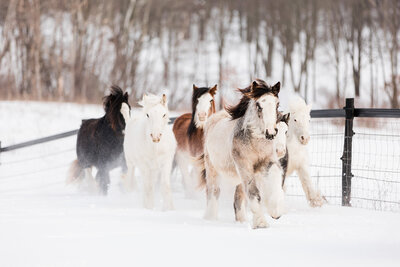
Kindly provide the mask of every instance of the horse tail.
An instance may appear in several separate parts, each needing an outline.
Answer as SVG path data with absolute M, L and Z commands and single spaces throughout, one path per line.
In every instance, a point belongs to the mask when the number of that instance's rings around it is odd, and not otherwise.
M 79 179 L 80 175 L 81 175 L 82 169 L 79 164 L 77 159 L 73 161 L 70 166 L 66 183 L 69 184 L 75 182 Z
M 130 110 L 127 104 L 126 103 L 122 103 L 121 105 L 121 109 L 120 111 L 123 116 L 123 117 L 125 121 L 125 124 L 126 126 L 130 118 Z
M 200 170 L 199 175 L 198 182 L 199 180 L 198 188 L 203 189 L 206 187 L 206 174 L 205 161 L 205 157 L 204 152 L 197 160 L 198 165 Z

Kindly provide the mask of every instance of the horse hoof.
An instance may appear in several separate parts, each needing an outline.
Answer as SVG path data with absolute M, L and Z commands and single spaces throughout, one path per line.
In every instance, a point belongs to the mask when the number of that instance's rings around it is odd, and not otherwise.
M 244 216 L 237 216 L 235 219 L 237 222 L 242 223 L 246 222 L 246 217 Z
M 309 203 L 311 207 L 320 207 L 324 205 L 324 204 L 328 202 L 327 201 L 325 197 L 323 196 L 319 196 L 315 198 L 310 200 Z
M 261 217 L 253 219 L 253 229 L 266 228 L 270 226 L 268 224 L 264 217 Z

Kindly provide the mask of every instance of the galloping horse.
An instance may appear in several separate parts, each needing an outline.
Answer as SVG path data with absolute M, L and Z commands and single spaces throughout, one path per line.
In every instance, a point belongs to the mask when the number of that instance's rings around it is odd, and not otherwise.
M 173 130 L 177 143 L 176 159 L 178 167 L 180 168 L 182 174 L 184 187 L 187 194 L 193 189 L 193 182 L 190 178 L 189 166 L 192 165 L 192 158 L 196 158 L 203 153 L 203 145 L 204 141 L 203 134 L 203 128 L 209 117 L 215 113 L 215 106 L 214 99 L 217 89 L 217 85 L 211 88 L 209 87 L 203 87 L 199 88 L 193 85 L 192 104 L 192 113 L 187 113 L 182 115 L 176 119 L 173 126 Z
M 103 118 L 83 120 L 77 136 L 77 147 L 76 145 L 77 159 L 71 164 L 68 182 L 83 180 L 84 176 L 82 171 L 85 169 L 86 175 L 89 180 L 93 181 L 91 170 L 92 167 L 96 167 L 98 171 L 96 175 L 96 180 L 103 194 L 107 194 L 108 188 L 110 182 L 109 173 L 110 170 L 119 166 L 125 168 L 125 161 L 123 155 L 123 147 L 125 122 L 123 117 L 120 112 L 122 103 L 124 103 L 130 108 L 128 101 L 128 92 L 124 93 L 118 86 L 114 85 L 110 87 L 110 94 L 104 98 L 103 104 L 105 112 Z
M 124 151 L 128 169 L 128 175 L 127 179 L 134 180 L 134 168 L 137 166 L 143 179 L 144 189 L 144 207 L 150 209 L 154 208 L 154 186 L 159 177 L 161 182 L 161 191 L 163 198 L 163 210 L 173 209 L 173 205 L 170 184 L 170 175 L 174 156 L 176 149 L 176 142 L 171 129 L 168 125 L 169 119 L 169 114 L 166 95 L 165 94 L 160 97 L 155 95 L 144 95 L 143 100 L 139 103 L 143 108 L 136 118 L 129 119 L 129 109 L 124 104 L 121 109 L 121 112 L 127 120 L 126 123 L 124 147 Z
M 219 176 L 229 179 L 237 185 L 234 201 L 236 220 L 244 221 L 246 217 L 245 200 L 247 194 L 253 216 L 252 228 L 259 228 L 268 227 L 267 222 L 263 213 L 262 204 L 266 204 L 268 212 L 273 218 L 278 219 L 284 211 L 284 193 L 282 189 L 283 174 L 275 152 L 274 139 L 277 134 L 277 125 L 279 100 L 278 95 L 280 88 L 280 82 L 271 87 L 261 80 L 255 80 L 249 87 L 240 90 L 242 97 L 238 105 L 227 108 L 228 114 L 224 111 L 218 112 L 209 119 L 205 127 L 204 155 L 200 156 L 200 163 L 203 168 L 201 177 L 202 185 L 206 185 L 207 200 L 206 219 L 216 219 L 218 210 L 218 200 L 220 192 L 220 181 Z
M 321 207 L 326 201 L 325 197 L 321 196 L 320 192 L 313 187 L 310 179 L 309 170 L 309 163 L 307 147 L 310 137 L 309 131 L 310 123 L 310 114 L 311 106 L 306 104 L 302 98 L 298 97 L 291 101 L 289 107 L 290 117 L 288 126 L 287 149 L 286 155 L 281 160 L 280 158 L 281 165 L 284 171 L 284 179 L 295 171 L 297 173 L 310 206 L 315 207 Z

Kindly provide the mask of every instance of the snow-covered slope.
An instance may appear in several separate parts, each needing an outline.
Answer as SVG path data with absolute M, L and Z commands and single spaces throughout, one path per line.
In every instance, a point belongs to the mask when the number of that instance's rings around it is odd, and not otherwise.
M 107 197 L 90 195 L 64 183 L 68 166 L 75 156 L 75 136 L 61 140 L 1 154 L 0 162 L 0 266 L 210 266 L 400 266 L 400 214 L 329 205 L 315 209 L 308 207 L 303 197 L 288 199 L 288 212 L 278 220 L 267 219 L 271 228 L 253 231 L 248 224 L 234 223 L 231 191 L 226 189 L 221 200 L 220 219 L 212 222 L 201 219 L 206 205 L 202 191 L 193 200 L 184 197 L 178 175 L 174 172 L 173 183 L 175 211 L 161 212 L 161 204 L 153 211 L 142 209 L 141 192 L 130 194 L 120 192 L 120 170 L 112 171 L 112 183 L 110 193 Z M 102 116 L 102 107 L 72 104 L 17 102 L 0 102 L 0 138 L 3 146 L 77 128 L 82 118 Z

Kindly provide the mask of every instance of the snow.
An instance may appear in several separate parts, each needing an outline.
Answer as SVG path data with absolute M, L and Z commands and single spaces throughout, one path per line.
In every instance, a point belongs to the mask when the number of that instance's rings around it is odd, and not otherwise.
M 252 230 L 248 224 L 235 223 L 232 202 L 232 193 L 228 190 L 222 193 L 219 221 L 207 221 L 202 218 L 205 207 L 205 198 L 202 192 L 192 199 L 185 199 L 178 174 L 174 173 L 173 182 L 175 211 L 162 212 L 159 200 L 154 211 L 142 209 L 141 193 L 123 193 L 120 189 L 120 170 L 113 171 L 110 192 L 107 197 L 88 194 L 64 183 L 69 163 L 74 159 L 75 136 L 2 154 L 0 160 L 0 266 L 158 266 L 162 265 L 181 266 L 249 266 L 253 265 L 290 266 L 400 266 L 400 213 L 376 211 L 356 208 L 349 208 L 328 204 L 321 208 L 310 208 L 303 197 L 288 197 L 288 212 L 278 220 L 267 218 L 270 227 L 266 229 Z M 102 116 L 101 106 L 71 104 L 20 102 L 0 102 L 0 138 L 3 146 L 78 128 L 82 118 Z M 334 143 L 327 148 L 342 150 Z

